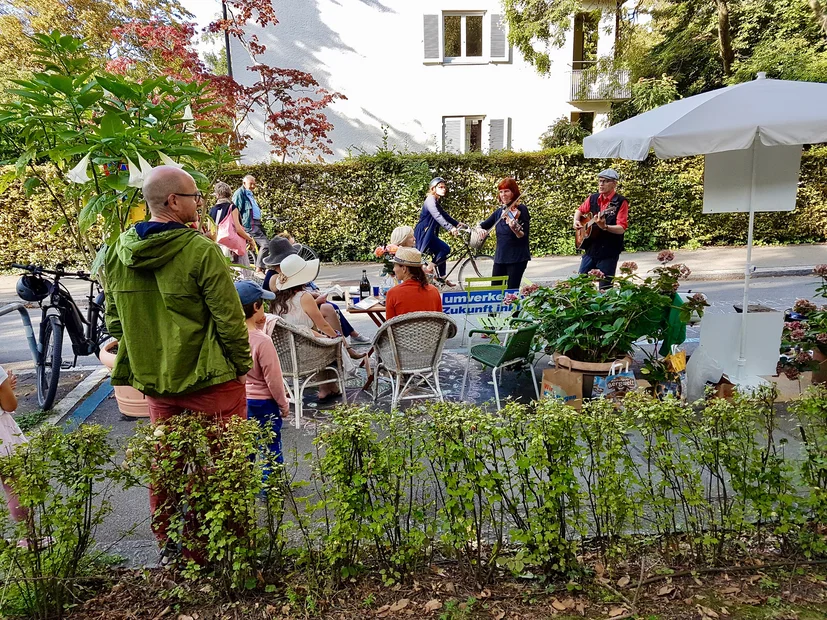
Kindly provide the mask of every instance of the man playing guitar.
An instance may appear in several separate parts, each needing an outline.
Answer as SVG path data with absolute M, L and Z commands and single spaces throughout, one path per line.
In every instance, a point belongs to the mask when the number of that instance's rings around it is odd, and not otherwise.
M 582 274 L 598 268 L 605 276 L 600 285 L 601 289 L 609 288 L 616 271 L 619 256 L 624 247 L 624 234 L 628 226 L 628 201 L 616 191 L 619 175 L 614 169 L 606 169 L 598 174 L 598 192 L 587 197 L 574 214 L 573 227 L 577 233 L 583 232 L 584 226 L 583 217 L 589 214 L 591 220 L 589 224 L 592 229 L 582 246 L 586 251 L 582 258 L 579 271 Z

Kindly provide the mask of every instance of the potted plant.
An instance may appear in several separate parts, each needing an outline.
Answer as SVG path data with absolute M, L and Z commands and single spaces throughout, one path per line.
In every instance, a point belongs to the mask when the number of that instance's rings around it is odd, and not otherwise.
M 819 306 L 808 299 L 798 299 L 791 310 L 787 312 L 782 337 L 777 373 L 783 374 L 789 379 L 794 381 L 798 379 L 800 374 L 805 371 L 813 371 L 813 383 L 827 383 L 827 305 Z M 816 295 L 822 298 L 827 298 L 827 265 L 817 265 L 812 273 L 821 278 L 821 283 L 815 288 Z
M 671 251 L 663 251 L 657 256 L 661 264 L 645 277 L 636 275 L 637 265 L 630 261 L 620 266 L 620 276 L 615 277 L 613 287 L 600 292 L 597 284 L 605 275 L 596 270 L 560 281 L 553 286 L 541 286 L 523 299 L 523 310 L 540 322 L 538 334 L 546 351 L 556 356 L 564 355 L 572 360 L 572 368 L 591 375 L 605 374 L 616 361 L 625 362 L 635 341 L 645 336 L 662 341 L 672 322 L 686 323 L 693 312 L 702 312 L 706 302 L 702 295 L 695 295 L 684 304 L 676 294 L 679 282 L 690 274 L 689 268 L 682 264 L 668 265 L 675 258 Z

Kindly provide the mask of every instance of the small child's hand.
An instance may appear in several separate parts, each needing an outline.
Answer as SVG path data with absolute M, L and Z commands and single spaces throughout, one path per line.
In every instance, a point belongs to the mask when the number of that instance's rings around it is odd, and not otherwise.
M 17 377 L 12 373 L 14 372 L 10 371 L 8 373 L 8 379 L 11 389 L 13 390 L 16 388 L 17 384 Z
M 283 409 L 281 412 L 281 416 L 282 418 L 286 418 L 289 417 L 289 406 L 287 409 Z

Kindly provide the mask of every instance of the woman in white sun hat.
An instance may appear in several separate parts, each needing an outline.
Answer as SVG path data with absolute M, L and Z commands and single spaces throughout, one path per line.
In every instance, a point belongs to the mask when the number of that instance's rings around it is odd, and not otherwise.
M 292 325 L 309 329 L 331 338 L 342 336 L 324 318 L 313 296 L 304 288 L 316 275 L 319 265 L 319 259 L 307 261 L 295 253 L 282 260 L 279 267 L 280 271 L 276 280 L 276 296 L 271 306 L 274 313 Z M 340 394 L 332 384 L 324 384 L 319 387 L 319 403 L 323 404 L 332 400 Z M 359 354 L 344 344 L 346 353 L 343 358 L 346 371 L 352 371 L 355 366 L 349 360 L 363 358 L 366 354 Z

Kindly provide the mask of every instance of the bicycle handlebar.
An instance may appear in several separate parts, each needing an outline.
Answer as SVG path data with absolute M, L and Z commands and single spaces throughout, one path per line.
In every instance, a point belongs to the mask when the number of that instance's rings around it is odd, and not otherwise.
M 59 268 L 56 270 L 49 270 L 37 265 L 25 265 L 12 263 L 10 266 L 13 268 L 22 269 L 30 272 L 36 275 L 44 273 L 64 277 L 72 277 L 90 281 L 94 281 L 90 273 L 81 271 L 71 272 L 63 270 Z

